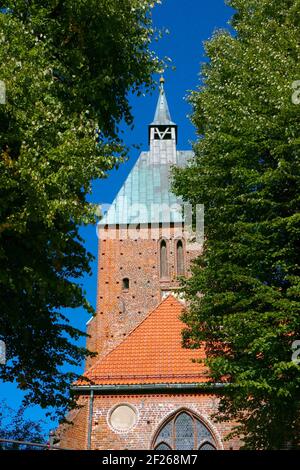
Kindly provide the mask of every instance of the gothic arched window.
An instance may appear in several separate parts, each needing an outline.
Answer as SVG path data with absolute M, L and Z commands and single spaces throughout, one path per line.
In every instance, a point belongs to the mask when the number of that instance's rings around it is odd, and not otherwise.
M 167 278 L 168 276 L 168 263 L 167 248 L 167 244 L 165 240 L 162 240 L 160 243 L 160 277 L 163 278 Z
M 215 440 L 212 434 L 205 424 L 195 415 L 188 411 L 181 411 L 177 413 L 162 426 L 158 432 L 154 442 L 154 449 L 159 450 L 197 450 L 195 449 L 204 450 L 216 450 L 216 445 Z
M 184 250 L 183 243 L 180 239 L 176 244 L 176 251 L 177 269 L 177 274 L 180 275 L 184 275 L 185 271 L 184 266 Z

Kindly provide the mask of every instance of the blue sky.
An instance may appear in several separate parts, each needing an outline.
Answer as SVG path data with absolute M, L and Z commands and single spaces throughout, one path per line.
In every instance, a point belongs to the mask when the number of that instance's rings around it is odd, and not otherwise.
M 172 119 L 179 125 L 178 146 L 180 150 L 190 149 L 192 141 L 196 138 L 195 131 L 188 118 L 191 109 L 185 98 L 190 90 L 195 90 L 200 82 L 200 65 L 205 59 L 203 42 L 209 39 L 216 30 L 222 28 L 229 28 L 228 23 L 233 11 L 224 4 L 224 0 L 163 0 L 162 5 L 158 5 L 153 12 L 154 26 L 158 28 L 167 28 L 171 34 L 166 35 L 159 41 L 154 43 L 153 47 L 160 57 L 169 56 L 172 60 L 172 64 L 176 67 L 176 71 L 168 70 L 165 74 L 165 87 Z M 132 97 L 131 102 L 135 125 L 133 130 L 125 129 L 123 137 L 127 145 L 139 144 L 142 150 L 148 150 L 147 126 L 153 119 L 158 95 L 156 91 L 154 94 L 138 98 Z M 94 182 L 90 200 L 97 203 L 111 203 L 134 164 L 140 152 L 132 147 L 130 154 L 130 159 L 117 170 L 111 172 L 108 179 Z M 21 404 L 23 394 L 12 384 L 0 384 L 0 400 L 6 400 L 11 407 L 16 408 Z M 92 275 L 82 280 L 89 301 L 95 307 L 96 295 L 97 260 L 92 263 Z M 85 241 L 88 251 L 97 256 L 97 246 L 96 227 L 90 226 L 81 229 L 81 233 Z M 84 331 L 88 317 L 85 311 L 79 309 L 67 313 L 73 325 Z M 46 432 L 55 427 L 55 423 L 51 422 L 45 418 L 45 412 L 37 407 L 32 407 L 27 413 L 33 419 L 43 419 Z M 79 373 L 84 369 L 82 365 L 75 371 Z

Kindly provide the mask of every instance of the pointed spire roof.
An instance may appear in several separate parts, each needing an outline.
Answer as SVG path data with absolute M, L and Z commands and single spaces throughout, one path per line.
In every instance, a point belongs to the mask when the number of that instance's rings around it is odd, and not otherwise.
M 151 124 L 152 125 L 176 125 L 174 124 L 176 123 L 172 122 L 170 113 L 164 88 L 165 78 L 164 80 L 163 75 L 160 79 L 160 92 L 157 104 L 154 120 Z
M 149 152 L 142 152 L 133 168 L 118 193 L 110 207 L 98 224 L 99 227 L 134 224 L 184 223 L 184 215 L 182 211 L 183 200 L 172 192 L 171 181 L 171 170 L 174 165 L 178 167 L 186 167 L 193 158 L 193 151 L 178 151 L 176 146 L 177 140 L 177 125 L 172 122 L 163 86 L 165 80 L 161 76 L 160 85 L 160 92 L 154 122 L 148 126 L 150 148 Z M 164 133 L 167 128 L 171 128 L 173 133 L 173 139 L 169 138 L 164 140 L 155 139 L 156 128 Z M 173 129 L 175 130 L 176 142 L 174 142 L 174 134 Z

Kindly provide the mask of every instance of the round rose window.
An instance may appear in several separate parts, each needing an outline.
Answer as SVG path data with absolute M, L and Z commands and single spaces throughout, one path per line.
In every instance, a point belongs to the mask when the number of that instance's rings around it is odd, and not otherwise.
M 109 421 L 112 427 L 117 431 L 127 431 L 131 429 L 135 425 L 137 418 L 135 410 L 131 406 L 127 405 L 119 405 L 111 412 L 110 416 Z

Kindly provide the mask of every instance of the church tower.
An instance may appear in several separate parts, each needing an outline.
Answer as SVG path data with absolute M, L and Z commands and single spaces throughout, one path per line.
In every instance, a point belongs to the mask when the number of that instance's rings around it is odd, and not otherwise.
M 172 193 L 170 179 L 172 166 L 185 166 L 193 157 L 192 151 L 177 151 L 177 126 L 171 119 L 164 87 L 164 80 L 161 78 L 158 99 L 154 120 L 149 126 L 149 150 L 141 153 L 134 167 L 98 227 L 99 249 L 97 299 L 97 314 L 88 322 L 87 329 L 88 335 L 87 348 L 98 353 L 95 358 L 88 360 L 83 377 L 74 384 L 72 390 L 80 407 L 72 411 L 67 418 L 74 426 L 64 425 L 59 430 L 60 445 L 64 448 L 102 450 L 200 450 L 237 449 L 240 444 L 235 438 L 227 441 L 223 439 L 231 429 L 230 423 L 214 423 L 212 416 L 218 409 L 219 394 L 223 392 L 220 384 L 209 384 L 209 371 L 202 361 L 205 357 L 205 349 L 184 349 L 182 345 L 182 331 L 185 326 L 181 320 L 185 302 L 178 293 L 180 276 L 188 276 L 192 259 L 200 253 L 186 236 L 181 200 Z
M 170 175 L 172 166 L 184 166 L 193 156 L 192 151 L 177 151 L 177 125 L 172 121 L 164 87 L 164 79 L 161 78 L 157 105 L 153 122 L 149 126 L 149 151 L 141 153 L 133 169 L 117 195 L 112 205 L 98 226 L 99 246 L 97 300 L 97 314 L 88 324 L 88 332 L 90 336 L 87 347 L 101 356 L 105 355 L 125 338 L 166 295 L 179 289 L 178 277 L 187 275 L 191 258 L 197 254 L 194 249 L 189 250 L 183 235 L 183 218 L 181 201 L 171 191 Z M 91 366 L 96 359 L 87 361 L 87 367 Z

